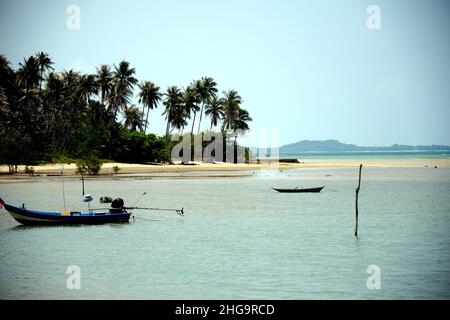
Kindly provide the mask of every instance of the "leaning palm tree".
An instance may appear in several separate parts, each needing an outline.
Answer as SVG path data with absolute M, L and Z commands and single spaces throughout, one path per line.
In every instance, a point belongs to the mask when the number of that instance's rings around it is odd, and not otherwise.
M 182 107 L 182 94 L 180 90 L 177 86 L 169 86 L 165 95 L 166 97 L 163 103 L 165 107 L 165 111 L 161 114 L 164 115 L 167 121 L 166 132 L 166 139 L 168 139 L 170 126 L 173 124 L 175 118 L 176 118 L 177 114 Z
M 197 86 L 199 90 L 199 94 L 201 98 L 202 104 L 200 112 L 200 115 L 198 127 L 198 133 L 200 133 L 201 123 L 203 111 L 205 106 L 209 104 L 212 98 L 216 96 L 217 91 L 217 84 L 212 77 L 203 77 L 197 85 L 197 81 L 196 83 L 196 87 Z
M 162 94 L 159 92 L 160 88 L 150 81 L 146 81 L 139 85 L 140 90 L 139 95 L 139 103 L 143 103 L 142 118 L 144 114 L 144 108 L 147 107 L 147 112 L 144 129 L 144 133 L 146 133 L 146 127 L 147 129 L 149 110 L 152 109 L 157 108 L 157 103 L 162 99 Z
M 134 76 L 135 72 L 135 68 L 130 68 L 129 62 L 125 61 L 121 61 L 118 66 L 114 65 L 115 69 L 113 73 L 114 83 L 114 87 L 115 95 L 121 96 L 117 98 L 117 101 L 121 101 L 122 105 L 119 107 L 126 108 L 133 94 L 133 86 L 139 82 Z M 116 117 L 118 109 L 117 106 L 114 111 L 114 117 Z
M 52 71 L 55 69 L 51 66 L 54 64 L 48 54 L 43 52 L 38 52 L 36 55 L 37 65 L 38 63 L 40 73 L 39 94 L 39 98 L 41 98 L 42 84 L 42 83 L 44 79 L 44 72 L 47 71 Z
M 210 131 L 211 131 L 213 126 L 217 126 L 219 120 L 223 118 L 224 114 L 222 104 L 223 104 L 223 100 L 216 97 L 213 97 L 210 102 L 205 108 L 205 115 L 209 116 L 211 119 Z
M 125 120 L 124 125 L 125 127 L 131 131 L 136 131 L 137 129 L 142 130 L 143 124 L 142 118 L 142 114 L 137 107 L 133 106 L 124 109 Z
M 112 74 L 110 66 L 106 65 L 100 65 L 100 66 L 97 70 L 97 83 L 99 87 L 101 102 L 101 104 L 104 104 L 105 99 L 110 93 L 112 89 L 113 83 L 113 74 Z

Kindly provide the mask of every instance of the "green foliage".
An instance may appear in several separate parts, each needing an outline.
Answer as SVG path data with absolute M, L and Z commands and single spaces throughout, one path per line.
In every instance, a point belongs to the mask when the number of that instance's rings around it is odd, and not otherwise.
M 29 174 L 32 176 L 33 176 L 35 171 L 33 167 L 26 166 L 24 170 L 24 173 Z
M 114 174 L 118 174 L 121 169 L 119 166 L 116 165 L 112 167 L 112 169 L 114 173 Z
M 170 140 L 171 133 L 187 131 L 188 122 L 192 122 L 191 133 L 197 120 L 199 133 L 203 113 L 210 118 L 210 130 L 222 123 L 222 127 L 234 129 L 248 129 L 247 121 L 251 121 L 248 112 L 241 108 L 242 100 L 235 90 L 224 92 L 224 98 L 217 98 L 217 84 L 211 77 L 204 77 L 193 82 L 184 90 L 171 85 L 164 94 L 154 82 L 144 81 L 140 85 L 135 77 L 136 70 L 125 60 L 114 66 L 101 65 L 95 74 L 84 74 L 71 70 L 54 73 L 52 59 L 45 52 L 40 52 L 24 60 L 15 71 L 4 55 L 0 54 L 0 164 L 8 164 L 10 173 L 16 173 L 18 164 L 33 165 L 52 162 L 67 163 L 77 163 L 77 168 L 80 173 L 97 174 L 101 170 L 102 159 L 131 163 L 165 162 L 170 160 L 172 150 L 176 142 Z M 149 123 L 149 110 L 157 108 L 160 103 L 166 107 L 162 114 L 167 120 L 165 137 L 145 133 Z M 139 90 L 137 95 L 143 108 L 131 106 L 131 98 L 135 95 L 134 88 Z
M 17 166 L 20 164 L 31 164 L 35 154 L 33 150 L 33 142 L 31 137 L 22 135 L 17 132 L 10 132 L 0 136 L 0 163 L 8 165 L 9 169 L 9 173 L 17 173 Z
M 80 160 L 77 161 L 76 166 L 77 168 L 75 172 L 77 174 L 85 175 L 86 173 L 90 175 L 98 175 L 101 169 L 102 165 L 102 161 L 97 158 L 97 157 L 93 156 L 88 158 Z

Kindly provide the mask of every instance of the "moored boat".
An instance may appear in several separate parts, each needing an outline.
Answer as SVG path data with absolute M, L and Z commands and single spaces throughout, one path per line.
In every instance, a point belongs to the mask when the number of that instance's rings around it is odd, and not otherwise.
M 298 188 L 298 187 L 286 189 L 280 188 L 275 188 L 273 187 L 271 188 L 281 193 L 317 193 L 321 191 L 325 186 L 321 186 L 323 187 L 307 188 Z
M 25 225 L 57 225 L 64 224 L 68 225 L 85 224 L 123 223 L 128 222 L 132 213 L 131 212 L 127 212 L 125 208 L 113 208 L 98 212 L 91 210 L 88 212 L 78 212 L 74 211 L 70 212 L 49 212 L 30 210 L 23 205 L 19 207 L 7 204 L 0 198 L 0 206 L 3 206 L 11 215 L 16 221 Z

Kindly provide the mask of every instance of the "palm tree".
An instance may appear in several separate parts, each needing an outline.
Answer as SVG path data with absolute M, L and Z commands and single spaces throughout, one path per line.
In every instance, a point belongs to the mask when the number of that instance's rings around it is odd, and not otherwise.
M 149 110 L 152 109 L 157 108 L 157 103 L 162 99 L 162 94 L 159 92 L 160 88 L 150 81 L 146 81 L 139 85 L 140 90 L 139 95 L 139 103 L 143 103 L 142 116 L 144 115 L 144 108 L 147 107 L 147 113 L 145 122 L 144 133 L 146 133 L 146 127 L 147 129 Z
M 134 85 L 138 83 L 138 79 L 134 78 L 135 70 L 134 68 L 130 68 L 129 62 L 125 61 L 121 61 L 118 66 L 114 65 L 115 69 L 113 73 L 114 81 L 115 101 L 121 103 L 115 107 L 114 112 L 114 117 L 116 117 L 117 113 L 119 107 L 126 108 L 133 94 L 133 89 Z
M 211 119 L 210 131 L 211 131 L 213 126 L 217 126 L 219 120 L 223 118 L 224 114 L 222 104 L 223 104 L 223 100 L 216 97 L 213 97 L 208 105 L 206 106 L 205 111 L 205 115 L 209 116 Z
M 99 85 L 97 79 L 95 75 L 82 75 L 79 80 L 78 89 L 79 96 L 81 101 L 87 103 L 89 102 L 91 96 L 99 92 Z
M 244 132 L 248 130 L 249 130 L 248 122 L 252 121 L 252 118 L 250 116 L 248 111 L 244 109 L 240 108 L 239 109 L 233 122 L 233 129 L 237 130 L 241 130 Z
M 7 58 L 4 54 L 0 54 L 0 70 L 2 73 L 3 75 L 3 72 L 8 72 L 10 71 L 6 71 L 11 69 L 9 60 Z
M 137 107 L 133 106 L 129 107 L 124 108 L 125 119 L 124 126 L 128 129 L 132 131 L 136 131 L 138 127 L 141 131 L 142 130 L 143 124 L 142 118 L 142 114 Z
M 230 90 L 223 93 L 224 97 L 222 101 L 224 115 L 222 129 L 233 129 L 233 126 L 238 113 L 240 109 L 240 104 L 242 103 L 242 99 L 238 92 L 234 90 Z
M 166 97 L 163 103 L 165 107 L 165 111 L 161 114 L 164 115 L 167 121 L 166 132 L 166 139 L 168 139 L 170 126 L 171 126 L 176 118 L 182 107 L 182 94 L 180 90 L 177 86 L 169 86 L 165 95 Z
M 83 99 L 80 95 L 81 89 L 81 74 L 72 70 L 62 72 L 63 91 L 62 94 L 62 101 L 61 103 L 62 107 L 61 114 L 65 114 L 62 118 L 59 127 L 60 132 L 57 150 L 61 155 L 72 133 L 72 130 L 76 123 L 74 120 L 82 111 L 84 107 L 82 104 Z
M 42 84 L 42 83 L 44 79 L 44 72 L 47 71 L 52 70 L 53 72 L 54 68 L 51 66 L 54 64 L 48 54 L 43 52 L 39 52 L 36 54 L 36 58 L 37 62 L 40 72 L 39 94 L 39 98 L 41 98 Z
M 40 74 L 40 70 L 38 62 L 35 57 L 31 56 L 27 59 L 24 58 L 24 63 L 19 63 L 19 68 L 17 72 L 18 83 L 25 89 L 25 97 L 28 97 L 29 93 L 34 87 L 38 85 L 38 84 L 41 79 Z
M 112 74 L 110 66 L 106 65 L 100 65 L 100 66 L 97 70 L 97 81 L 99 88 L 101 100 L 101 104 L 105 105 L 104 104 L 104 100 L 110 93 L 112 89 L 113 83 L 113 74 Z
M 179 104 L 174 113 L 171 123 L 174 129 L 178 129 L 182 133 L 184 129 L 184 127 L 186 127 L 188 123 L 187 122 L 186 111 L 183 105 L 184 104 Z
M 10 124 L 8 120 L 9 120 L 10 111 L 8 99 L 5 93 L 5 92 L 4 88 L 0 87 L 0 120 L 1 118 L 0 125 L 0 133 L 4 133 L 7 131 Z
M 218 91 L 216 87 L 217 83 L 210 77 L 202 77 L 202 79 L 201 80 L 196 82 L 196 89 L 198 89 L 198 92 L 201 98 L 202 105 L 201 108 L 199 121 L 198 128 L 198 133 L 200 133 L 200 131 L 202 116 L 205 105 L 208 105 L 211 99 L 216 96 L 217 91 Z
M 183 112 L 185 119 L 190 119 L 192 113 L 194 113 L 194 117 L 192 125 L 191 134 L 193 134 L 193 131 L 195 122 L 195 118 L 196 114 L 200 109 L 201 108 L 197 105 L 200 101 L 199 96 L 192 86 L 189 86 L 184 90 L 183 95 L 183 106 L 184 112 Z

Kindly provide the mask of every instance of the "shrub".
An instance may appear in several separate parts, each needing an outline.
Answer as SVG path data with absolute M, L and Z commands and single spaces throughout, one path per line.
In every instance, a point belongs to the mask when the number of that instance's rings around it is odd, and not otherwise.
M 24 172 L 27 174 L 31 174 L 29 175 L 33 176 L 35 171 L 33 167 L 31 167 L 25 166 Z
M 92 157 L 85 159 L 81 160 L 76 163 L 77 168 L 76 170 L 76 174 L 81 174 L 83 175 L 87 173 L 87 174 L 92 175 L 98 175 L 101 169 L 102 163 L 103 162 L 96 157 Z
M 118 174 L 121 169 L 116 164 L 113 168 L 112 166 L 112 169 L 114 173 L 114 174 Z

